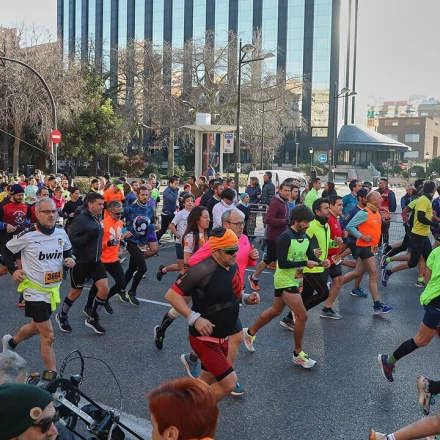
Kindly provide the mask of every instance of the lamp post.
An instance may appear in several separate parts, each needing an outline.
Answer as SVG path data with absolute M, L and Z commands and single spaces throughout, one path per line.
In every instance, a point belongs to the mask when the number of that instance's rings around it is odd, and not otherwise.
M 297 142 L 295 142 L 296 149 L 295 160 L 295 167 L 297 170 L 298 164 L 298 153 L 299 143 Z
M 263 159 L 264 155 L 264 125 L 265 119 L 264 121 L 265 108 L 265 104 L 263 101 L 262 106 L 262 124 L 261 143 L 261 165 L 260 169 L 263 170 L 264 168 L 264 163 Z
M 260 57 L 246 60 L 246 55 L 252 53 L 257 48 L 251 44 L 242 45 L 242 39 L 240 39 L 239 44 L 238 72 L 237 102 L 237 119 L 236 136 L 235 159 L 235 176 L 236 188 L 239 193 L 239 177 L 241 172 L 240 153 L 240 122 L 241 100 L 241 69 L 243 64 L 249 64 L 253 62 L 259 61 L 276 56 L 274 54 L 270 53 L 265 54 Z
M 313 159 L 313 157 L 314 149 L 312 147 L 309 149 L 310 159 L 310 180 L 312 177 L 311 178 L 312 173 Z
M 332 151 L 332 155 L 330 165 L 331 172 L 329 172 L 329 180 L 332 181 L 334 180 L 334 170 L 337 165 L 337 150 L 336 146 L 337 142 L 337 105 L 338 99 L 343 98 L 349 99 L 348 97 L 357 95 L 357 92 L 351 90 L 347 87 L 342 88 L 338 94 L 337 91 L 338 84 L 339 83 L 335 82 L 333 101 L 333 114 L 332 123 L 333 131 L 332 148 L 328 149 Z
M 429 152 L 426 152 L 425 155 L 425 179 L 429 178 L 428 177 L 428 162 L 430 157 Z

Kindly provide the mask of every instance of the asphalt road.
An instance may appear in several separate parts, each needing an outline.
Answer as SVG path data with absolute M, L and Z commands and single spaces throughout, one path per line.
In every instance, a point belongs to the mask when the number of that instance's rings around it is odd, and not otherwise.
M 378 353 L 390 353 L 402 342 L 415 334 L 424 313 L 419 302 L 420 289 L 414 287 L 416 271 L 407 271 L 391 279 L 387 289 L 379 286 L 380 299 L 395 308 L 389 315 L 379 316 L 373 314 L 371 298 L 359 299 L 350 295 L 351 285 L 344 286 L 334 307 L 344 316 L 340 322 L 319 318 L 320 306 L 310 311 L 304 341 L 305 350 L 318 363 L 312 370 L 305 370 L 292 363 L 293 334 L 281 327 L 277 318 L 259 332 L 255 343 L 256 353 L 249 353 L 242 345 L 236 366 L 240 382 L 249 390 L 244 396 L 225 398 L 220 404 L 220 415 L 216 440 L 283 439 L 290 435 L 293 439 L 367 439 L 370 427 L 386 433 L 420 418 L 417 400 L 416 381 L 418 373 L 438 379 L 439 343 L 437 337 L 428 347 L 421 349 L 399 362 L 394 384 L 388 383 L 381 375 L 376 359 Z M 116 314 L 102 316 L 102 323 L 108 333 L 101 337 L 85 326 L 83 312 L 87 291 L 74 306 L 68 316 L 74 331 L 70 334 L 61 333 L 55 323 L 57 357 L 59 364 L 68 353 L 77 348 L 84 356 L 102 359 L 110 366 L 122 389 L 124 413 L 136 417 L 149 433 L 149 415 L 146 394 L 163 382 L 184 375 L 185 371 L 179 359 L 180 355 L 188 350 L 186 320 L 178 319 L 168 330 L 163 351 L 158 351 L 153 344 L 153 327 L 160 322 L 167 309 L 163 296 L 175 278 L 174 274 L 166 275 L 160 283 L 156 280 L 155 273 L 159 265 L 173 263 L 175 256 L 173 244 L 169 241 L 158 256 L 147 261 L 149 270 L 137 293 L 143 301 L 139 307 L 121 303 L 117 297 L 111 301 Z M 111 407 L 119 408 L 120 402 L 117 384 L 105 365 L 93 359 L 87 359 L 82 390 L 92 398 Z M 9 275 L 2 278 L 0 334 L 13 333 L 26 321 L 23 309 L 18 308 L 16 288 Z M 241 308 L 241 318 L 244 326 L 249 326 L 273 300 L 273 273 L 269 271 L 261 276 L 261 302 L 260 306 Z M 42 371 L 38 338 L 34 338 L 18 346 L 17 352 L 27 359 L 32 371 Z M 79 361 L 73 361 L 67 367 L 66 374 L 79 371 Z M 61 290 L 63 299 L 68 291 L 68 283 L 64 282 Z M 367 290 L 365 280 L 362 285 Z

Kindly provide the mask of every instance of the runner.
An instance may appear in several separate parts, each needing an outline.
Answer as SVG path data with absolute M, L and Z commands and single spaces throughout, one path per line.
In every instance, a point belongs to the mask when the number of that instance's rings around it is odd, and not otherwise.
M 390 382 L 394 381 L 393 375 L 397 361 L 421 347 L 426 347 L 437 334 L 437 329 L 440 324 L 440 248 L 436 248 L 431 253 L 427 261 L 426 266 L 425 274 L 427 285 L 420 297 L 420 302 L 425 311 L 423 319 L 418 331 L 414 338 L 408 340 L 403 343 L 390 355 L 379 354 L 378 360 L 383 376 Z
M 91 328 L 98 334 L 105 334 L 105 329 L 99 324 L 99 313 L 107 299 L 108 291 L 107 273 L 101 260 L 103 229 L 101 217 L 104 206 L 104 197 L 98 193 L 89 193 L 87 197 L 87 208 L 75 218 L 71 225 L 69 237 L 73 247 L 73 252 L 76 259 L 76 264 L 70 272 L 71 282 L 71 289 L 63 303 L 61 312 L 56 315 L 56 320 L 61 331 L 67 333 L 73 332 L 68 320 L 68 313 L 70 309 L 81 294 L 87 279 L 91 278 L 99 291 L 93 303 L 91 317 L 86 318 L 85 325 Z
M 281 314 L 286 305 L 292 310 L 296 317 L 294 336 L 293 362 L 306 368 L 312 368 L 316 363 L 303 350 L 302 344 L 305 327 L 308 317 L 301 295 L 301 286 L 303 279 L 303 271 L 305 267 L 313 268 L 321 265 L 314 253 L 310 239 L 305 233 L 314 217 L 310 209 L 304 205 L 299 205 L 291 211 L 289 221 L 291 226 L 281 234 L 277 241 L 277 265 L 274 278 L 275 292 L 275 298 L 272 306 L 264 311 L 252 326 L 244 329 L 244 342 L 248 351 L 255 352 L 254 341 L 259 330 L 273 319 Z
M 392 307 L 387 306 L 379 301 L 377 282 L 378 276 L 374 255 L 377 251 L 381 233 L 381 226 L 382 220 L 380 212 L 381 196 L 377 191 L 371 191 L 367 196 L 367 207 L 361 210 L 351 219 L 346 228 L 349 234 L 353 235 L 357 239 L 356 244 L 356 251 L 357 257 L 355 270 L 344 275 L 343 280 L 343 285 L 362 275 L 366 270 L 369 274 L 369 286 L 373 301 L 373 312 L 377 314 L 382 314 L 389 313 L 392 309 Z
M 155 243 L 157 247 L 157 240 L 154 231 L 154 213 L 152 208 L 148 204 L 148 200 L 151 186 L 140 186 L 137 191 L 137 200 L 132 204 L 124 208 L 125 221 L 128 234 L 125 234 L 125 240 L 127 244 L 127 250 L 130 255 L 129 266 L 125 273 L 125 284 L 126 288 L 133 277 L 131 286 L 128 292 L 122 291 L 117 294 L 122 302 L 129 302 L 135 306 L 139 306 L 139 301 L 136 296 L 137 292 L 137 288 L 147 270 L 147 266 L 145 261 L 146 255 L 149 251 L 146 250 L 147 243 Z
M 233 333 L 238 317 L 240 301 L 243 305 L 259 304 L 259 296 L 255 292 L 249 295 L 242 293 L 243 280 L 241 280 L 238 268 L 235 262 L 238 249 L 238 237 L 231 231 L 224 228 L 217 228 L 212 231 L 210 239 L 211 256 L 195 266 L 189 268 L 186 272 L 167 292 L 166 298 L 179 313 L 187 318 L 189 325 L 189 338 L 192 348 L 200 359 L 202 364 L 201 379 L 210 385 L 218 401 L 233 391 L 238 381 L 233 367 L 227 359 L 229 334 Z M 188 296 L 192 296 L 193 302 L 192 311 L 188 306 L 186 300 Z
M 19 282 L 18 291 L 23 292 L 25 301 L 25 316 L 32 320 L 21 328 L 13 337 L 9 334 L 2 337 L 3 351 L 16 349 L 17 345 L 37 334 L 40 334 L 40 352 L 46 370 L 56 371 L 56 358 L 53 345 L 54 339 L 54 333 L 50 316 L 60 301 L 59 288 L 62 281 L 63 263 L 70 268 L 75 267 L 75 262 L 72 257 L 71 245 L 66 233 L 62 227 L 56 226 L 57 216 L 57 210 L 54 202 L 48 198 L 43 198 L 36 202 L 36 211 L 37 221 L 36 225 L 16 236 L 6 244 L 7 248 L 12 254 L 18 254 L 17 259 L 22 263 L 22 269 L 15 269 L 14 264 L 9 268 L 15 282 Z

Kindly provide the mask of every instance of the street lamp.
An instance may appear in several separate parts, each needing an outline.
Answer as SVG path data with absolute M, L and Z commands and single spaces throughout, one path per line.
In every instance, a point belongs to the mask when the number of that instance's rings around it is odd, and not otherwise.
M 333 99 L 333 115 L 332 122 L 333 132 L 332 147 L 328 150 L 332 152 L 332 154 L 329 166 L 332 171 L 329 174 L 329 180 L 334 181 L 334 170 L 337 165 L 337 150 L 336 146 L 337 142 L 337 119 L 336 115 L 337 111 L 337 99 L 344 98 L 348 99 L 348 97 L 357 95 L 357 92 L 351 90 L 347 87 L 343 87 L 339 93 L 337 93 L 337 88 L 338 84 L 335 82 L 334 94 Z
M 235 179 L 237 191 L 239 191 L 239 176 L 241 172 L 240 153 L 240 122 L 241 100 L 241 68 L 243 64 L 249 64 L 253 62 L 259 61 L 276 56 L 272 53 L 268 53 L 261 56 L 261 57 L 250 59 L 245 60 L 247 54 L 249 54 L 255 51 L 256 47 L 251 44 L 242 45 L 242 39 L 240 39 L 239 46 L 238 73 L 237 103 L 237 120 L 236 137 L 235 160 Z
M 296 149 L 295 160 L 295 167 L 297 171 L 298 165 L 298 153 L 299 143 L 297 142 L 295 142 Z
M 314 150 L 312 147 L 309 149 L 310 159 L 310 180 L 311 178 L 312 172 L 313 160 L 313 156 Z
M 427 179 L 428 175 L 428 162 L 430 157 L 429 152 L 426 152 L 425 155 L 425 179 Z

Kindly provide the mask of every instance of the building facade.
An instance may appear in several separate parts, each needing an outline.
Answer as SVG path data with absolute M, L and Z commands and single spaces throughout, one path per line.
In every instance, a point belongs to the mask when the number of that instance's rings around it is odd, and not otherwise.
M 310 161 L 309 148 L 313 147 L 317 154 L 328 151 L 333 137 L 333 111 L 337 108 L 332 99 L 338 89 L 340 36 L 339 31 L 341 0 L 57 0 L 58 33 L 64 44 L 65 52 L 71 54 L 80 50 L 82 57 L 92 56 L 96 60 L 103 59 L 103 54 L 115 47 L 124 48 L 130 40 L 151 40 L 156 46 L 166 42 L 181 48 L 186 40 L 204 38 L 208 30 L 214 33 L 216 44 L 227 43 L 229 31 L 240 36 L 244 43 L 250 43 L 256 30 L 261 32 L 263 51 L 276 51 L 276 57 L 265 61 L 269 67 L 284 69 L 287 78 L 297 77 L 305 79 L 298 108 L 306 122 L 308 128 L 304 134 L 296 134 L 294 139 L 286 140 L 277 158 L 279 163 L 291 162 L 295 155 L 296 142 L 299 142 L 299 163 Z M 117 71 L 117 60 L 110 59 L 109 65 L 101 67 L 107 71 Z

